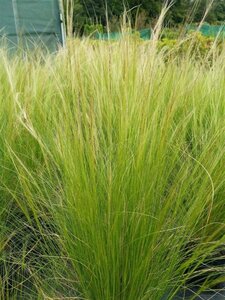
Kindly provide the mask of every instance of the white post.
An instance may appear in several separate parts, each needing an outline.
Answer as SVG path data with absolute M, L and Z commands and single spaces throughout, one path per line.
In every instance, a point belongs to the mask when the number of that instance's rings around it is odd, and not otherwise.
M 60 17 L 61 27 L 62 40 L 63 48 L 67 47 L 66 46 L 66 38 L 65 25 L 64 27 L 65 23 L 64 14 L 63 4 L 61 0 L 59 0 Z
M 18 46 L 19 44 L 19 33 L 20 35 L 19 28 L 19 18 L 18 13 L 17 0 L 12 0 L 12 4 L 14 16 L 15 25 L 17 37 Z

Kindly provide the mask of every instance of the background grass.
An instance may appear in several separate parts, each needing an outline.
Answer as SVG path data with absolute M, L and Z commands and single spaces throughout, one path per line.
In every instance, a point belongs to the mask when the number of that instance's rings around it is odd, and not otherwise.
M 203 290 L 223 281 L 223 265 L 218 261 L 223 253 L 224 242 L 225 150 L 224 128 L 225 104 L 224 51 L 220 49 L 219 55 L 215 49 L 203 56 L 198 53 L 198 60 L 191 50 L 177 55 L 157 51 L 155 42 L 141 43 L 129 36 L 118 42 L 113 43 L 78 40 L 68 45 L 68 49 L 54 56 L 37 59 L 8 59 L 5 52 L 1 51 L 0 70 L 0 217 L 0 299 L 51 299 L 130 300 L 161 299 L 166 294 L 166 299 L 172 299 L 179 288 L 198 283 Z

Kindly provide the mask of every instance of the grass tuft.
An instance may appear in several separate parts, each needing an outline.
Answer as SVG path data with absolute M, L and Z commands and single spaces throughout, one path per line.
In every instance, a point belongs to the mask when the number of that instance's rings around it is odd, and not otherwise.
M 155 50 L 155 42 L 140 42 L 128 36 L 117 42 L 98 42 L 84 39 L 71 42 L 66 50 L 53 57 L 30 59 L 8 58 L 2 50 L 0 65 L 0 218 L 0 299 L 57 299 L 124 300 L 149 299 L 160 300 L 166 295 L 166 299 L 172 299 L 179 289 L 200 284 L 200 290 L 211 288 L 223 281 L 224 264 L 217 258 L 223 256 L 225 239 L 224 230 L 225 150 L 224 127 L 225 107 L 224 50 L 217 54 L 215 48 L 210 55 L 196 59 L 191 50 L 179 56 Z

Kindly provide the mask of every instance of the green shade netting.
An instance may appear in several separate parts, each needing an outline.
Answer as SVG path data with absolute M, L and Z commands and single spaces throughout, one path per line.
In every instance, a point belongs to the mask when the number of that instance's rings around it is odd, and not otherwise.
M 52 51 L 56 51 L 63 42 L 63 36 L 60 0 L 0 0 L 0 35 L 2 42 L 6 43 L 8 47 L 13 48 L 23 47 L 31 49 L 38 46 L 39 47 L 45 48 L 52 52 Z
M 151 30 L 149 29 L 144 29 L 134 32 L 133 31 L 126 33 L 115 32 L 109 33 L 96 33 L 94 36 L 94 38 L 101 40 L 117 40 L 121 39 L 124 35 L 129 34 L 133 34 L 138 33 L 139 37 L 144 40 L 149 40 L 151 37 Z
M 141 29 L 143 30 L 135 31 L 131 31 L 127 33 L 114 32 L 108 33 L 96 33 L 94 36 L 95 39 L 102 40 L 117 40 L 121 39 L 123 35 L 129 34 L 133 34 L 138 33 L 140 38 L 144 40 L 149 40 L 151 37 L 151 30 L 149 29 Z M 225 25 L 215 25 L 203 24 L 199 30 L 204 36 L 215 37 L 218 35 L 222 37 L 225 37 Z M 187 26 L 187 31 L 192 31 L 190 30 L 196 31 L 198 28 L 198 26 L 194 24 L 191 24 Z
M 225 37 L 225 25 L 217 25 L 203 24 L 200 28 L 199 30 L 204 36 L 215 37 L 218 35 L 224 37 Z M 192 30 L 194 31 L 198 29 L 198 26 L 193 24 L 194 25 L 190 24 L 192 25 L 188 25 L 187 28 L 188 30 Z

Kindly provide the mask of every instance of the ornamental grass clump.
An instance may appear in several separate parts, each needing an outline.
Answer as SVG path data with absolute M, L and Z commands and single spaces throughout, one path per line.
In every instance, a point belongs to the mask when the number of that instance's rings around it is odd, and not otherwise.
M 206 56 L 196 59 L 191 51 L 182 56 L 168 55 L 163 51 L 158 52 L 156 42 L 140 43 L 131 38 L 127 37 L 117 42 L 94 42 L 87 39 L 72 42 L 67 49 L 53 57 L 30 59 L 8 58 L 2 50 L 0 64 L 0 180 L 1 197 L 0 208 L 0 299 L 31 299 L 150 300 L 173 299 L 180 289 L 198 287 L 196 295 L 202 290 L 214 287 L 222 281 L 224 276 L 223 264 L 213 264 L 223 252 L 225 237 L 225 212 L 224 208 L 225 186 L 225 135 L 224 131 L 225 105 L 224 51 L 217 53 L 215 48 Z

